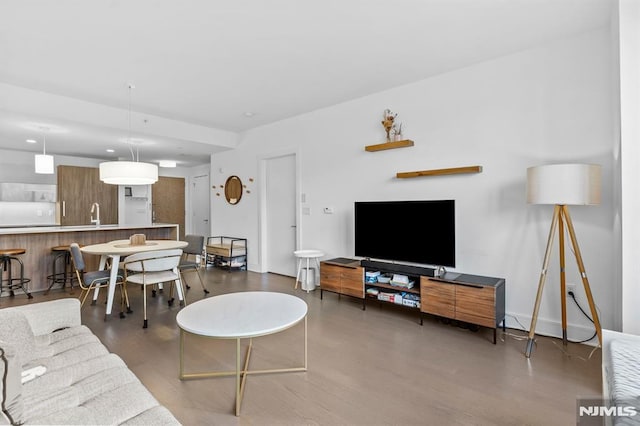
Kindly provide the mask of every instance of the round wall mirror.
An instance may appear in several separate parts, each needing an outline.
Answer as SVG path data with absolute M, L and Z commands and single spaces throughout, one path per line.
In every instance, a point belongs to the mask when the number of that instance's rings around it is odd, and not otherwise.
M 226 181 L 225 186 L 225 197 L 228 203 L 233 205 L 237 204 L 240 200 L 242 196 L 243 190 L 242 182 L 239 177 L 234 175 L 229 177 Z

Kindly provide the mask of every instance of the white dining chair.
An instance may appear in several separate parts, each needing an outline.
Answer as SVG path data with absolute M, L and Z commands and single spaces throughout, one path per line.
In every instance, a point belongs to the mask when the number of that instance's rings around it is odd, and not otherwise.
M 123 267 L 125 271 L 125 285 L 132 283 L 141 285 L 143 288 L 143 305 L 144 319 L 143 328 L 147 328 L 148 324 L 147 317 L 147 294 L 146 287 L 150 285 L 155 285 L 167 282 L 172 282 L 172 288 L 170 292 L 169 306 L 173 305 L 173 283 L 175 282 L 178 295 L 181 305 L 184 304 L 184 293 L 178 267 L 182 254 L 182 249 L 173 249 L 169 250 L 161 250 L 138 253 L 126 257 L 124 261 Z

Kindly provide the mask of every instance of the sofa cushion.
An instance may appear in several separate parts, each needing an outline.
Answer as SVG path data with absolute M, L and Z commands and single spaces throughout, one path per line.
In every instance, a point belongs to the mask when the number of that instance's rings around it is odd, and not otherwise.
M 0 414 L 0 424 L 21 424 L 23 421 L 23 406 L 21 376 L 21 362 L 13 346 L 6 342 L 0 340 L 0 379 L 0 394 L 4 399 L 3 407 L 5 411 Z
M 78 326 L 58 331 L 52 334 L 35 337 L 38 356 L 30 361 L 29 366 L 41 365 L 46 367 L 46 373 L 23 385 L 24 419 L 27 424 L 118 424 L 126 422 L 133 424 L 176 424 L 176 420 L 146 389 L 118 356 L 110 353 L 93 333 L 85 326 Z
M 610 343 L 611 363 L 611 370 L 615 373 L 610 375 L 610 380 L 611 398 L 616 404 L 621 403 L 628 403 L 632 401 L 640 402 L 640 370 L 638 367 L 640 364 L 640 345 L 635 342 L 631 342 L 623 340 L 615 340 Z
M 33 406 L 25 415 L 26 424 L 121 424 L 159 406 L 159 404 L 128 368 L 123 367 L 102 372 L 68 388 L 49 393 L 50 399 L 41 399 L 40 403 Z M 177 423 L 174 417 L 170 415 L 164 420 L 172 425 Z
M 35 355 L 36 349 L 35 338 L 26 316 L 21 312 L 13 310 L 0 309 L 0 322 L 3 326 L 0 329 L 0 341 L 9 342 L 20 356 L 20 360 L 24 365 L 32 360 Z
M 155 407 L 145 411 L 136 416 L 129 419 L 121 424 L 131 426 L 138 425 L 142 426 L 151 425 L 159 426 L 166 425 L 175 425 L 175 419 L 169 410 L 163 406 L 159 405 Z
M 103 346 L 98 338 L 85 326 L 79 326 L 66 329 L 47 335 L 39 336 L 35 337 L 36 347 L 36 354 L 33 358 L 32 362 L 38 358 L 46 358 L 65 353 L 63 352 L 73 351 L 82 346 L 89 345 Z

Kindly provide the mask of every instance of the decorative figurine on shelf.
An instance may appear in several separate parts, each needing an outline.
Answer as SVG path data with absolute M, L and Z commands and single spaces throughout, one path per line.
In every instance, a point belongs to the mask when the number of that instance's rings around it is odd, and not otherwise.
M 398 113 L 394 114 L 390 109 L 385 109 L 383 116 L 384 120 L 381 123 L 385 129 L 386 133 L 387 142 L 391 142 L 391 132 L 395 130 L 395 126 L 394 121 Z

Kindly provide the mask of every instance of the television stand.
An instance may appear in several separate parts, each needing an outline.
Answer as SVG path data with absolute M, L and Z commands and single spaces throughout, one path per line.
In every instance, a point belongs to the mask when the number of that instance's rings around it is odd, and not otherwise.
M 435 277 L 435 268 L 376 261 L 339 258 L 320 262 L 320 276 L 321 300 L 323 296 L 323 290 L 356 298 L 362 299 L 362 309 L 366 310 L 366 301 L 376 299 L 382 304 L 394 304 L 419 312 L 421 325 L 425 314 L 432 315 L 492 329 L 493 333 L 493 344 L 497 343 L 497 328 L 501 325 L 505 330 L 505 279 L 452 272 L 448 272 L 440 277 Z M 412 288 L 399 286 L 378 282 L 366 282 L 365 278 L 366 272 L 375 272 L 406 275 L 413 284 Z

